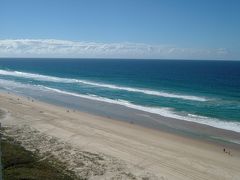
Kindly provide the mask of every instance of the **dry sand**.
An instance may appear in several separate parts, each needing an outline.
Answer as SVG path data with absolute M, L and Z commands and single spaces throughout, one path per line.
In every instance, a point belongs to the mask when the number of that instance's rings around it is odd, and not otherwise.
M 13 137 L 25 147 L 30 150 L 39 152 L 43 158 L 54 157 L 67 164 L 70 170 L 75 171 L 79 176 L 91 179 L 179 179 L 186 180 L 201 179 L 212 180 L 231 179 L 240 180 L 240 151 L 226 147 L 226 150 L 231 152 L 231 156 L 224 152 L 222 146 L 162 132 L 118 121 L 64 108 L 51 105 L 22 97 L 1 93 L 0 96 L 0 108 L 6 113 L 1 119 L 2 126 L 5 127 L 4 133 L 9 136 Z

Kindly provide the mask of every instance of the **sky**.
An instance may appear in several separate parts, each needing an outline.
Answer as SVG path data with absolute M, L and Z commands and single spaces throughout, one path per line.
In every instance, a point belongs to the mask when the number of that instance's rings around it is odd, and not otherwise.
M 240 0 L 121 0 L 0 0 L 0 57 L 48 57 L 95 58 L 128 58 L 181 59 L 213 59 L 240 60 Z

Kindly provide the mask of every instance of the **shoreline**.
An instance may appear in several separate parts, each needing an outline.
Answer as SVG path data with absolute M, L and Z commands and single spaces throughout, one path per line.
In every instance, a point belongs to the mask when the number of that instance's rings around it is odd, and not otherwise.
M 167 121 L 176 120 L 189 123 L 196 123 L 206 127 L 210 126 L 211 127 L 218 131 L 217 129 L 221 129 L 224 131 L 229 131 L 234 132 L 240 134 L 240 124 L 237 119 L 233 120 L 228 120 L 224 118 L 217 119 L 217 117 L 205 116 L 191 114 L 191 111 L 186 110 L 181 113 L 174 110 L 176 108 L 171 109 L 165 108 L 161 106 L 156 106 L 150 107 L 138 104 L 138 103 L 135 104 L 127 100 L 127 101 L 116 98 L 116 99 L 107 98 L 95 95 L 87 94 L 75 93 L 71 91 L 63 90 L 42 85 L 36 85 L 24 84 L 17 82 L 5 80 L 1 80 L 0 84 L 4 87 L 7 85 L 7 88 L 2 88 L 2 91 L 10 91 L 16 94 L 22 95 L 27 97 L 29 96 L 39 100 L 54 104 L 76 109 L 82 111 L 102 116 L 109 116 L 114 119 L 129 120 L 137 119 L 138 120 L 145 121 L 143 126 L 149 126 L 149 123 L 151 120 L 154 125 L 151 126 L 155 127 L 158 125 L 154 122 L 158 119 L 166 119 L 166 122 L 161 122 L 161 127 L 164 123 L 168 126 Z M 44 76 L 36 74 L 30 74 L 30 76 L 36 76 L 36 81 L 38 78 L 48 80 L 48 77 L 52 79 L 52 76 Z M 175 122 L 169 125 L 171 127 L 177 124 L 180 129 L 183 130 L 185 129 L 180 127 L 181 123 Z M 240 139 L 239 135 L 237 140 L 233 139 L 233 141 L 240 143 Z M 22 72 L 28 79 L 28 73 Z M 60 78 L 58 81 L 65 80 Z M 6 76 L 9 73 L 9 72 L 6 72 Z M 10 75 L 15 72 L 10 72 Z M 121 112 L 116 112 L 120 109 Z M 236 113 L 232 112 L 233 116 Z M 191 129 L 191 126 L 186 129 Z M 183 123 L 185 127 L 187 124 Z M 68 80 L 74 80 L 73 78 Z M 191 110 L 191 107 L 187 108 Z M 211 129 L 210 131 L 209 131 L 211 136 Z M 136 115 L 138 117 L 133 117 Z M 215 98 L 211 99 L 214 100 Z
M 22 92 L 13 92 L 13 94 L 27 98 L 32 98 L 42 103 L 51 104 L 55 106 L 60 106 L 63 108 L 72 109 L 89 114 L 91 114 L 109 119 L 110 119 L 128 123 L 141 126 L 143 127 L 174 134 L 176 135 L 188 137 L 195 139 L 202 140 L 213 143 L 217 143 L 221 145 L 227 145 L 240 150 L 240 133 L 233 131 L 222 129 L 207 125 L 195 122 L 176 119 L 162 116 L 138 110 L 129 108 L 124 106 L 82 98 L 69 96 L 65 96 L 57 93 L 47 93 L 39 91 L 37 93 L 34 91 L 24 91 Z M 0 91 L 0 93 L 7 94 L 8 92 L 4 91 Z
M 172 179 L 194 179 L 195 175 L 197 177 L 216 179 L 223 179 L 232 173 L 236 180 L 240 175 L 238 171 L 240 162 L 240 153 L 239 148 L 232 147 L 229 145 L 223 146 L 217 143 L 207 142 L 203 140 L 182 136 L 167 132 L 156 130 L 129 123 L 124 122 L 110 118 L 102 117 L 49 104 L 42 102 L 35 101 L 22 97 L 10 94 L 0 93 L 0 107 L 7 112 L 7 116 L 1 120 L 3 126 L 12 127 L 22 125 L 26 125 L 50 136 L 56 137 L 60 140 L 87 151 L 106 154 L 121 160 L 131 166 L 133 172 L 140 173 L 142 168 L 144 172 L 149 172 L 159 177 L 164 177 Z M 223 147 L 231 151 L 231 156 L 223 152 Z M 209 172 L 209 168 L 215 171 Z

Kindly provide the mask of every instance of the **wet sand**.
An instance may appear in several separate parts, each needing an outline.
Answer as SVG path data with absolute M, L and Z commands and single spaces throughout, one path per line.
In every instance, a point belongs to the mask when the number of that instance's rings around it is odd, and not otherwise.
M 0 96 L 0 108 L 5 112 L 5 116 L 1 120 L 2 126 L 6 129 L 5 133 L 10 136 L 14 137 L 29 149 L 33 150 L 37 149 L 44 155 L 52 155 L 69 164 L 69 168 L 82 176 L 92 179 L 107 179 L 120 177 L 120 179 L 141 179 L 145 178 L 154 179 L 181 179 L 185 180 L 189 179 L 239 179 L 240 175 L 240 154 L 239 150 L 227 145 L 223 145 L 207 142 L 147 128 L 142 127 L 132 123 L 123 122 L 82 112 L 64 108 L 22 97 L 1 93 Z M 82 173 L 86 168 L 89 173 L 87 175 Z M 82 158 L 86 156 L 90 158 Z M 78 164 L 83 161 L 83 164 Z

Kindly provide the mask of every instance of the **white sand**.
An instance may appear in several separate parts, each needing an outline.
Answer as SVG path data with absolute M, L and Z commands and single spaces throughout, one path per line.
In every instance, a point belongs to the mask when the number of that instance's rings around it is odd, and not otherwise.
M 240 180 L 240 154 L 237 150 L 226 148 L 231 151 L 231 156 L 223 152 L 223 147 L 213 144 L 174 135 L 134 125 L 77 111 L 69 110 L 68 113 L 66 108 L 59 107 L 36 101 L 32 102 L 26 98 L 0 93 L 0 108 L 6 112 L 5 118 L 1 119 L 2 126 L 7 127 L 5 133 L 22 142 L 25 147 L 34 151 L 38 149 L 43 156 L 53 155 L 68 165 L 70 170 L 74 170 L 77 174 L 92 179 L 148 179 L 180 179 L 184 180 L 203 179 L 210 180 L 233 179 Z

